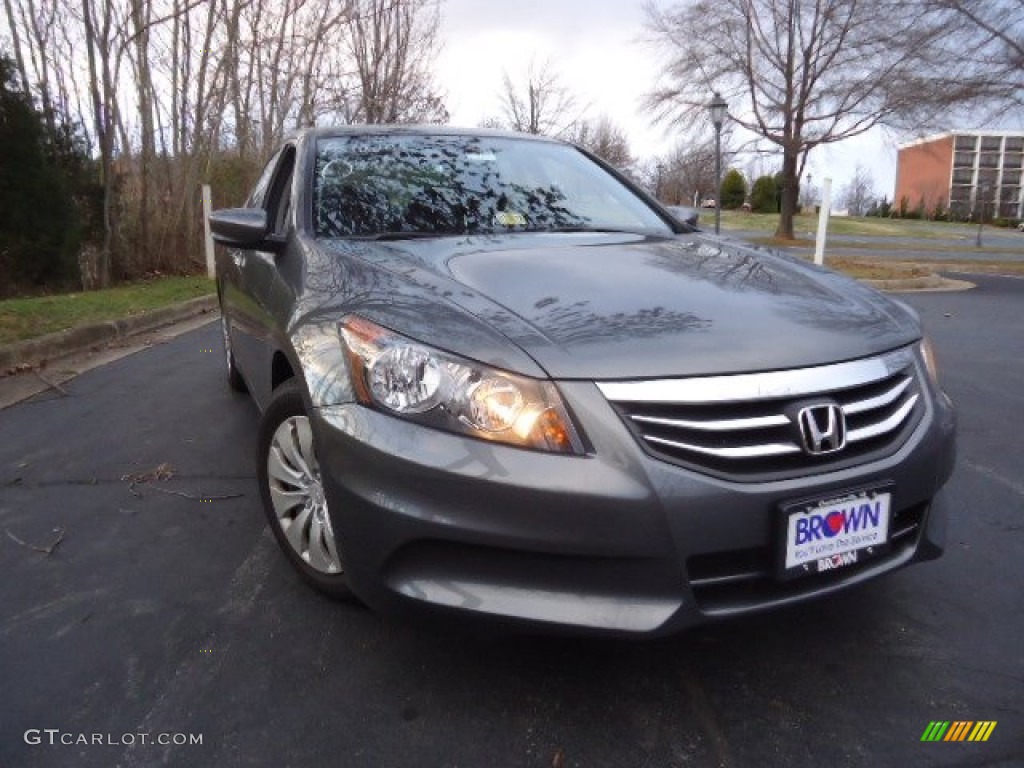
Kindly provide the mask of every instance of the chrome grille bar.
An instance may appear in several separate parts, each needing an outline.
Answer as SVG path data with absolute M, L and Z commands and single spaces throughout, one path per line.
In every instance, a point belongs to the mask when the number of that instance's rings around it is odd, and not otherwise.
M 866 440 L 883 435 L 898 428 L 909 414 L 918 400 L 919 396 L 915 394 L 905 401 L 897 411 L 883 421 L 860 428 L 851 430 L 847 433 L 847 442 L 854 443 Z
M 898 435 L 921 413 L 922 391 L 918 386 L 913 350 L 908 347 L 879 357 L 804 369 L 711 377 L 596 383 L 602 393 L 614 404 L 642 444 L 663 460 L 727 475 L 822 471 L 834 464 L 846 464 L 893 448 Z M 806 453 L 796 416 L 802 408 L 824 401 L 839 404 L 847 423 L 846 448 L 825 456 Z
M 647 441 L 658 444 L 711 456 L 734 459 L 756 458 L 782 455 L 799 452 L 800 448 L 795 443 L 778 443 L 719 448 L 688 444 L 651 436 L 644 436 Z
M 688 420 L 635 415 L 630 417 L 636 422 L 687 429 L 715 432 L 722 431 L 735 431 L 788 425 L 791 421 L 784 415 L 779 414 L 752 418 L 742 418 L 718 420 Z
M 795 397 L 818 394 L 883 380 L 913 364 L 913 354 L 908 347 L 882 356 L 803 369 L 680 379 L 660 379 L 636 381 L 614 381 L 598 382 L 597 386 L 608 400 L 618 403 L 708 404 Z
M 911 377 L 906 377 L 900 384 L 881 395 L 875 397 L 849 403 L 843 404 L 843 410 L 846 415 L 852 415 L 877 409 L 888 405 L 896 401 L 911 384 Z

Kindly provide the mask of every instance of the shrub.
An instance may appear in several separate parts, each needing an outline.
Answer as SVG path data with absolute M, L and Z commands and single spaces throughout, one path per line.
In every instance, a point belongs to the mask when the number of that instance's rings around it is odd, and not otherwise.
M 774 176 L 761 176 L 754 182 L 751 193 L 751 207 L 754 212 L 763 213 L 777 213 L 779 209 L 778 190 Z
M 722 181 L 720 196 L 720 203 L 722 208 L 733 210 L 738 209 L 742 206 L 746 199 L 747 193 L 747 183 L 742 173 L 735 169 L 730 169 L 725 175 Z
M 70 182 L 61 166 L 61 152 L 67 148 L 60 145 L 61 136 L 49 136 L 44 116 L 34 107 L 28 95 L 21 91 L 12 61 L 0 52 L 0 166 L 3 170 L 3 181 L 0 185 L 0 296 L 26 290 L 35 291 L 45 287 L 64 287 L 74 282 L 77 274 L 77 258 L 82 226 Z

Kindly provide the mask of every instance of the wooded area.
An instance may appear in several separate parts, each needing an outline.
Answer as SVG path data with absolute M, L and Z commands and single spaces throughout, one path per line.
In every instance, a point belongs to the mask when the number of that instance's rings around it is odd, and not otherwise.
M 446 121 L 447 116 L 431 75 L 440 13 L 436 0 L 47 0 L 3 0 L 13 63 L 5 92 L 29 95 L 43 116 L 49 138 L 68 133 L 77 139 L 83 163 L 94 163 L 96 225 L 76 267 L 86 288 L 155 271 L 185 273 L 200 260 L 200 182 L 212 182 L 217 206 L 239 204 L 266 157 L 287 132 L 322 121 L 349 123 Z

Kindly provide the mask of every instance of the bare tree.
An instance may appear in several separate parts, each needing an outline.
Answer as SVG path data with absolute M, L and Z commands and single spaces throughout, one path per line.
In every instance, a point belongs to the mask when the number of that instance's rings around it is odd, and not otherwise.
M 115 21 L 115 10 L 111 2 L 102 2 L 98 7 L 94 0 L 82 0 L 82 14 L 84 38 L 88 64 L 88 89 L 91 100 L 92 127 L 99 147 L 101 175 L 103 190 L 102 221 L 104 234 L 96 268 L 100 288 L 109 285 L 111 278 L 111 256 L 116 223 L 114 165 L 116 142 L 115 130 L 120 122 L 120 111 L 117 96 L 117 81 L 124 48 L 118 45 L 119 24 Z
M 538 66 L 531 61 L 524 78 L 513 79 L 507 71 L 503 76 L 502 107 L 506 121 L 513 130 L 529 133 L 561 137 L 567 135 L 577 121 L 576 98 L 562 83 L 549 60 Z
M 569 133 L 569 139 L 583 147 L 615 167 L 623 170 L 629 167 L 633 162 L 628 140 L 624 132 L 608 116 L 602 116 L 594 120 L 579 121 Z
M 430 69 L 437 52 L 437 35 L 440 18 L 435 0 L 352 0 L 354 6 L 349 31 L 349 46 L 359 79 L 357 119 L 369 123 L 422 122 L 447 122 L 448 114 L 432 80 Z
M 11 0 L 4 0 L 6 16 L 11 37 L 14 59 L 21 83 L 22 91 L 27 94 L 31 93 L 31 89 L 27 66 L 25 61 L 19 29 L 19 21 L 15 15 Z
M 863 216 L 875 197 L 873 177 L 867 169 L 858 163 L 851 179 L 842 189 L 841 199 L 851 215 L 858 216 Z
M 905 11 L 930 16 L 932 23 L 943 25 L 950 33 L 937 40 L 933 60 L 945 70 L 954 69 L 959 79 L 969 82 L 971 89 L 969 104 L 980 109 L 988 118 L 1010 110 L 1024 108 L 1024 4 L 1019 0 L 907 0 Z
M 52 86 L 53 68 L 46 53 L 53 42 L 57 5 L 53 0 L 18 0 L 17 7 L 20 16 L 19 20 L 30 43 L 27 47 L 27 54 L 36 78 L 36 85 L 40 104 L 50 133 L 54 133 L 56 114 Z M 28 85 L 29 76 L 24 59 L 11 0 L 5 0 L 7 13 L 22 83 L 26 93 L 30 92 Z
M 507 130 L 507 127 L 500 117 L 492 116 L 487 116 L 478 122 L 477 127 L 490 130 Z
M 864 133 L 876 124 L 910 118 L 933 118 L 940 107 L 968 98 L 974 81 L 958 79 L 964 72 L 937 69 L 936 46 L 949 34 L 936 13 L 908 12 L 906 0 L 697 0 L 663 11 L 652 5 L 647 7 L 647 26 L 652 40 L 664 53 L 666 61 L 659 86 L 646 96 L 646 106 L 658 119 L 684 124 L 707 119 L 705 106 L 713 91 L 720 91 L 730 104 L 729 120 L 777 146 L 782 152 L 782 210 L 776 235 L 792 239 L 799 181 L 810 149 Z
M 664 156 L 656 158 L 648 173 L 650 179 L 648 185 L 657 198 L 664 203 L 674 205 L 699 205 L 701 199 L 709 197 L 718 199 L 715 190 L 715 148 L 713 142 L 696 143 L 682 142 Z

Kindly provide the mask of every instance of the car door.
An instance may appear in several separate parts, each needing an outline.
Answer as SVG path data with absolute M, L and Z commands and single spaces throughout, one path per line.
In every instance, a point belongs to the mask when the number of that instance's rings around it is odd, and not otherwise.
M 218 254 L 218 288 L 221 306 L 227 322 L 227 332 L 230 336 L 236 365 L 247 380 L 253 375 L 251 370 L 252 326 L 254 315 L 243 277 L 243 268 L 248 259 L 247 252 L 241 249 L 228 247 L 223 254 Z M 245 207 L 262 209 L 281 157 L 279 151 L 268 161 L 245 203 Z
M 280 292 L 277 285 L 280 281 L 278 265 L 282 249 L 276 246 L 272 248 L 243 250 L 237 251 L 237 275 L 239 294 L 234 303 L 234 336 L 236 360 L 246 379 L 253 397 L 261 408 L 268 402 L 270 393 L 271 365 L 281 319 L 275 314 L 273 297 Z M 253 207 L 259 207 L 266 211 L 268 226 L 268 242 L 285 243 L 291 233 L 292 177 L 295 164 L 295 147 L 287 144 L 274 159 L 268 183 L 260 199 L 254 190 Z

